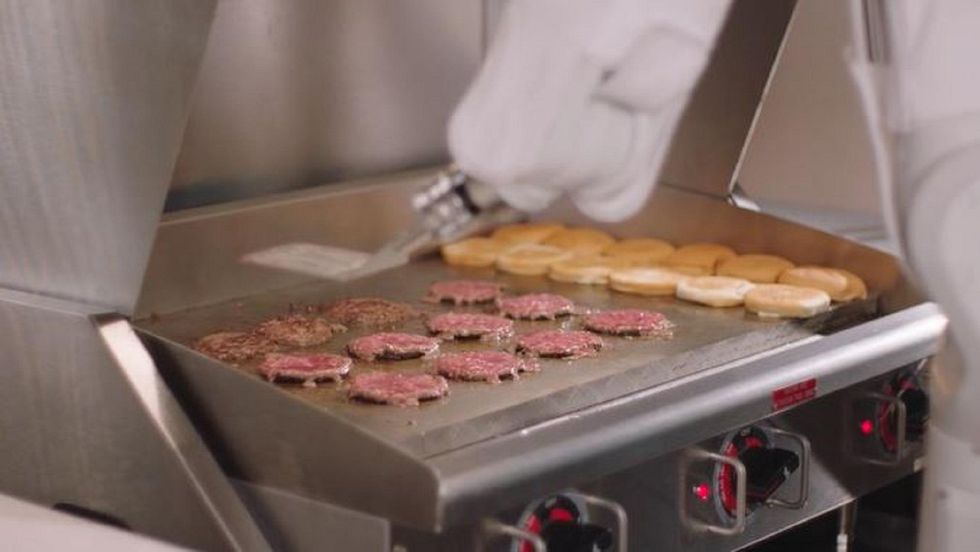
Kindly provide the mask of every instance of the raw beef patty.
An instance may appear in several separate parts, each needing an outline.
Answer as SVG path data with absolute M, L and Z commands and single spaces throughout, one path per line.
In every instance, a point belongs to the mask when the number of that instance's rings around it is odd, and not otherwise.
M 483 303 L 491 302 L 497 299 L 501 293 L 502 285 L 493 281 L 470 280 L 437 281 L 430 286 L 427 297 L 430 301 L 439 302 L 450 302 L 457 305 Z
M 259 372 L 270 381 L 281 381 L 302 382 L 304 387 L 316 387 L 316 382 L 325 381 L 338 381 L 349 372 L 352 362 L 350 358 L 338 355 L 325 353 L 296 353 L 290 354 L 275 353 L 267 355 L 259 368 Z
M 433 333 L 445 339 L 477 337 L 495 338 L 499 339 L 509 337 L 513 332 L 513 321 L 502 317 L 484 314 L 462 313 L 445 313 L 434 316 L 427 321 L 427 328 Z
M 502 298 L 497 302 L 501 314 L 510 318 L 531 320 L 548 319 L 554 319 L 560 316 L 573 313 L 574 305 L 572 301 L 559 295 L 544 293 L 530 294 L 513 297 Z
M 420 401 L 440 398 L 448 394 L 448 383 L 442 376 L 423 374 L 408 374 L 376 371 L 353 375 L 351 379 L 348 393 L 348 397 L 376 403 L 389 404 L 401 406 L 411 406 L 418 405 Z
M 356 339 L 350 342 L 347 347 L 350 354 L 356 358 L 369 361 L 380 360 L 400 360 L 416 358 L 433 353 L 438 349 L 439 341 L 434 338 L 412 334 L 387 332 L 368 335 Z
M 612 310 L 586 315 L 583 319 L 584 326 L 589 330 L 600 333 L 624 336 L 642 336 L 647 337 L 651 336 L 670 337 L 673 325 L 662 313 L 638 309 L 625 309 L 623 310 Z
M 594 334 L 586 331 L 560 330 L 546 330 L 523 335 L 517 341 L 517 351 L 524 354 L 541 357 L 572 359 L 595 355 L 604 345 L 602 339 Z
M 502 378 L 517 379 L 520 372 L 537 371 L 537 366 L 533 361 L 519 357 L 509 353 L 500 351 L 482 351 L 478 352 L 466 352 L 440 355 L 434 362 L 434 367 L 439 374 L 451 380 L 472 381 L 484 381 L 490 383 L 499 383 Z

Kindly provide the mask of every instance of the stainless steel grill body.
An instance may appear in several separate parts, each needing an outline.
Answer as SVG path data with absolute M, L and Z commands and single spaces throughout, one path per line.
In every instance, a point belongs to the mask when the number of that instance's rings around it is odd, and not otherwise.
M 433 257 L 366 279 L 344 284 L 303 281 L 284 273 L 285 288 L 261 291 L 212 305 L 179 307 L 136 321 L 164 376 L 187 406 L 229 475 L 248 484 L 314 499 L 429 531 L 452 531 L 545 494 L 617 473 L 770 414 L 773 390 L 815 377 L 820 397 L 930 355 L 945 322 L 931 306 L 918 304 L 888 255 L 822 233 L 666 186 L 641 216 L 609 230 L 620 236 L 654 235 L 680 242 L 723 241 L 743 251 L 768 251 L 797 260 L 846 267 L 864 276 L 875 292 L 871 300 L 845 305 L 807 322 L 763 321 L 738 309 L 715 310 L 667 299 L 630 296 L 595 287 L 555 283 L 540 277 L 520 277 L 449 268 Z M 195 339 L 214 331 L 245 328 L 297 306 L 323 304 L 348 296 L 377 296 L 404 301 L 431 312 L 448 309 L 420 301 L 432 281 L 460 277 L 499 278 L 512 293 L 547 290 L 562 293 L 589 308 L 637 307 L 661 310 L 679 324 L 673 341 L 609 339 L 609 349 L 595 358 L 571 362 L 545 361 L 544 372 L 494 386 L 474 383 L 454 384 L 449 399 L 409 409 L 349 402 L 336 384 L 312 390 L 271 385 L 256 375 L 252 364 L 234 367 L 210 360 L 189 348 Z M 269 247 L 268 235 L 299 239 L 332 222 L 299 216 L 321 203 L 363 201 L 354 194 L 312 190 L 286 200 L 209 209 L 205 217 L 191 213 L 175 215 L 160 230 L 153 282 L 167 286 L 167 276 L 195 265 L 194 245 L 181 246 L 175 241 L 225 233 L 229 227 L 248 228 L 206 264 L 217 282 L 233 277 L 241 286 L 277 277 L 272 270 L 238 263 L 237 259 L 256 245 Z M 519 331 L 576 323 L 571 321 L 518 323 Z M 337 351 L 359 333 L 342 334 L 323 349 Z M 404 361 L 385 369 L 425 370 L 421 361 Z M 143 289 L 148 297 L 175 296 L 164 289 Z M 384 197 L 384 184 L 362 193 Z M 421 332 L 418 320 L 404 329 Z M 447 344 L 446 351 L 473 346 Z M 171 257 L 169 251 L 185 251 L 183 258 Z M 264 232 L 275 221 L 277 233 Z

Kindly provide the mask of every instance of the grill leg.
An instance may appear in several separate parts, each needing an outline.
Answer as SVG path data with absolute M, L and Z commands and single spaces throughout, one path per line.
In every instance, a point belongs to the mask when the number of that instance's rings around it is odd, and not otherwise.
M 838 531 L 836 552 L 849 552 L 854 538 L 854 527 L 857 509 L 857 501 L 852 501 L 839 508 L 838 512 Z

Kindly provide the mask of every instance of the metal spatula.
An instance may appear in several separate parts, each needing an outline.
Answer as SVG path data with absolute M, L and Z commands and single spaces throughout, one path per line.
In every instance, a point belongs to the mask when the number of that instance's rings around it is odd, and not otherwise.
M 414 257 L 431 251 L 443 244 L 484 231 L 496 225 L 515 221 L 521 218 L 521 213 L 503 203 L 490 187 L 470 178 L 453 166 L 439 175 L 429 187 L 413 197 L 412 206 L 418 215 L 414 224 L 400 233 L 378 250 L 372 253 L 316 244 L 290 244 L 253 253 L 242 258 L 243 262 L 295 272 L 338 281 L 347 281 L 371 275 L 407 263 Z

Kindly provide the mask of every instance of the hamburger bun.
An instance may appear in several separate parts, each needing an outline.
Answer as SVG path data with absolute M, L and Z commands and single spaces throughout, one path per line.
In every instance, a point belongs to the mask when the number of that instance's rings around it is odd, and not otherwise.
M 780 284 L 758 284 L 745 295 L 745 308 L 763 317 L 805 318 L 827 311 L 830 305 L 830 296 L 825 292 L 819 289 Z
M 548 236 L 542 243 L 568 250 L 578 255 L 595 255 L 601 253 L 608 247 L 614 243 L 615 239 L 608 234 L 599 230 L 588 228 L 564 228 Z
M 522 243 L 540 243 L 553 234 L 564 228 L 561 224 L 546 222 L 537 222 L 533 223 L 520 223 L 502 226 L 498 228 L 491 234 L 491 238 L 499 241 L 513 244 Z
M 678 283 L 675 295 L 680 299 L 715 307 L 734 307 L 742 305 L 746 295 L 755 285 L 751 282 L 744 279 L 725 276 L 703 276 L 686 279 Z
M 656 238 L 635 238 L 617 241 L 608 247 L 603 254 L 607 256 L 623 259 L 640 264 L 654 263 L 662 260 L 675 251 L 674 246 L 667 242 Z
M 489 238 L 475 237 L 448 244 L 442 246 L 441 253 L 444 260 L 447 264 L 455 266 L 478 267 L 488 267 L 493 265 L 500 253 L 501 253 L 514 245 Z
M 615 290 L 627 293 L 656 296 L 675 295 L 678 283 L 690 277 L 678 272 L 663 268 L 641 267 L 634 267 L 626 269 L 614 271 L 609 275 L 609 287 Z
M 682 246 L 661 261 L 665 265 L 669 267 L 684 267 L 689 266 L 700 267 L 705 270 L 707 274 L 714 274 L 715 268 L 719 262 L 736 256 L 736 252 L 727 246 L 711 243 L 696 243 Z
M 778 281 L 785 284 L 807 287 L 823 290 L 835 301 L 842 302 L 866 298 L 867 294 L 867 289 L 863 281 L 853 273 L 840 269 L 815 266 L 803 266 L 790 269 L 781 274 Z
M 518 244 L 503 252 L 497 257 L 496 266 L 500 271 L 521 275 L 542 275 L 547 274 L 551 265 L 557 262 L 569 259 L 574 255 L 566 250 L 551 246 L 539 244 Z
M 845 269 L 834 269 L 843 274 L 848 281 L 848 285 L 844 293 L 833 299 L 843 302 L 860 299 L 866 299 L 868 295 L 868 290 L 864 281 L 857 275 Z
M 634 265 L 640 267 L 658 268 L 675 272 L 688 276 L 705 276 L 712 275 L 712 271 L 705 266 L 695 265 L 667 265 L 661 262 L 654 262 L 656 263 Z
M 620 270 L 629 267 L 630 263 L 623 259 L 600 256 L 580 256 L 560 261 L 551 265 L 548 274 L 550 279 L 561 282 L 584 284 L 608 284 L 610 274 L 615 270 Z
M 775 283 L 780 275 L 785 271 L 794 267 L 793 263 L 784 258 L 775 255 L 753 254 L 746 254 L 721 261 L 716 268 L 716 275 L 730 276 L 745 279 L 757 283 Z

